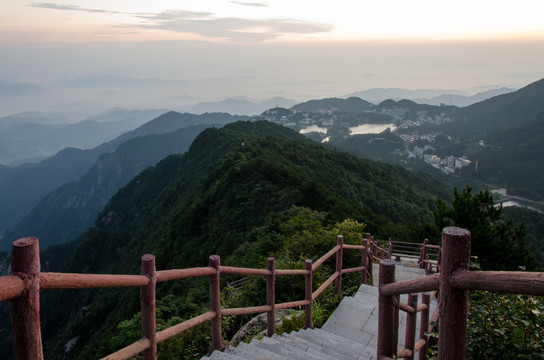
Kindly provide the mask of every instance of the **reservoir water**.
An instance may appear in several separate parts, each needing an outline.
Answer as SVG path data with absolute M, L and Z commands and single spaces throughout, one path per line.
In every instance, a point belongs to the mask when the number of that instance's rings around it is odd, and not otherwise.
M 364 134 L 378 134 L 382 132 L 388 128 L 392 131 L 396 129 L 396 126 L 392 123 L 387 124 L 364 124 L 357 126 L 348 128 L 351 130 L 351 135 Z M 321 127 L 317 125 L 312 125 L 300 130 L 300 133 L 305 134 L 305 133 L 314 132 L 326 133 L 328 128 L 324 127 Z

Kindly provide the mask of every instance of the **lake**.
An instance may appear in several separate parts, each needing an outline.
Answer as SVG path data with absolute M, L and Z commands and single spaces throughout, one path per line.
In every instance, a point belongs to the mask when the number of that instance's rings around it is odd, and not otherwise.
M 392 131 L 396 129 L 396 126 L 392 123 L 387 124 L 364 124 L 357 126 L 348 128 L 351 130 L 351 135 L 364 134 L 378 134 L 382 132 L 388 128 Z M 305 133 L 314 132 L 326 133 L 329 128 L 323 127 L 316 125 L 312 125 L 300 130 L 300 133 L 305 134 Z

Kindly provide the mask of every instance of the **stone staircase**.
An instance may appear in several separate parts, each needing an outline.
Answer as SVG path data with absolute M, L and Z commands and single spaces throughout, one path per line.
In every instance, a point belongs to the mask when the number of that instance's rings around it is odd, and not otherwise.
M 344 297 L 337 308 L 321 329 L 304 329 L 286 334 L 265 337 L 260 340 L 255 339 L 248 343 L 242 343 L 236 347 L 229 347 L 222 352 L 216 351 L 204 359 L 230 359 L 234 360 L 247 359 L 280 359 L 337 360 L 342 359 L 365 360 L 376 359 L 377 352 L 378 316 L 378 289 L 372 286 L 362 285 L 353 297 Z M 396 280 L 400 281 L 425 276 L 425 272 L 421 269 L 413 268 L 408 266 L 396 265 Z M 406 314 L 400 310 L 399 341 L 399 349 L 404 347 L 404 336 L 406 321 Z M 432 301 L 430 310 L 432 314 L 437 305 L 436 301 Z M 375 279 L 377 279 L 379 269 L 376 265 L 373 269 Z M 401 296 L 401 301 L 407 302 L 407 295 Z M 418 328 L 416 334 L 420 332 Z

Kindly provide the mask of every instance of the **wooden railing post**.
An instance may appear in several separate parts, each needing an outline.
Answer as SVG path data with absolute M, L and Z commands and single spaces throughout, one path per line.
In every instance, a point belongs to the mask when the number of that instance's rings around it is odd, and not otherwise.
M 466 353 L 467 320 L 468 304 L 468 291 L 456 288 L 451 285 L 450 280 L 453 273 L 457 270 L 469 270 L 469 266 L 471 245 L 471 235 L 468 230 L 455 227 L 445 227 L 442 233 L 442 248 L 443 254 L 440 272 L 439 305 L 439 321 L 438 358 L 444 360 L 465 359 Z
M 156 322 L 156 284 L 157 278 L 155 264 L 155 257 L 149 253 L 142 256 L 141 265 L 141 275 L 146 275 L 149 279 L 149 284 L 145 286 L 140 286 L 141 310 L 141 319 L 142 335 L 151 341 L 151 348 L 144 351 L 144 360 L 157 360 Z
M 390 237 L 388 241 L 387 255 L 389 259 L 391 259 L 393 251 L 392 246 L 392 241 Z
M 421 310 L 420 321 L 420 325 L 419 338 L 425 340 L 425 344 L 423 346 L 419 351 L 419 360 L 424 360 L 427 358 L 428 338 L 426 334 L 429 325 L 430 293 L 422 293 L 422 304 L 427 305 L 427 309 Z
M 368 243 L 368 239 L 364 238 L 362 242 L 363 247 L 362 254 L 362 262 L 361 266 L 365 267 L 361 274 L 361 283 L 366 285 L 367 281 L 367 273 L 369 270 L 369 263 L 372 267 L 372 263 L 369 259 Z
M 427 265 L 424 260 L 427 260 L 427 251 L 428 239 L 425 239 L 422 246 L 420 250 L 419 267 L 419 268 L 424 269 L 425 269 L 428 274 L 426 267 Z
M 305 269 L 307 270 L 307 274 L 305 276 L 305 299 L 308 303 L 305 306 L 305 328 L 313 328 L 312 319 L 312 305 L 313 281 L 312 262 L 311 258 L 305 261 Z
M 341 291 L 342 281 L 341 277 L 343 264 L 343 245 L 344 239 L 342 235 L 338 235 L 337 238 L 337 246 L 339 246 L 339 249 L 337 250 L 336 257 L 336 272 L 338 276 L 335 281 L 335 291 L 339 299 L 341 298 Z
M 209 258 L 209 266 L 215 268 L 216 272 L 209 276 L 210 298 L 210 311 L 215 312 L 215 317 L 211 319 L 211 339 L 210 352 L 217 350 L 223 350 L 225 347 L 222 341 L 221 326 L 221 311 L 220 288 L 220 255 L 211 255 Z
M 276 329 L 275 318 L 275 259 L 271 256 L 267 261 L 267 270 L 272 273 L 266 277 L 267 303 L 267 305 L 271 307 L 271 310 L 267 314 L 267 336 L 271 337 L 275 333 Z
M 373 240 L 370 233 L 365 233 L 364 238 L 367 239 L 367 244 L 369 244 L 370 248 L 370 256 L 368 269 L 369 275 L 373 286 L 373 258 L 371 258 L 375 255 L 374 252 L 374 245 Z
M 29 237 L 16 240 L 12 243 L 11 266 L 11 274 L 21 277 L 25 285 L 25 289 L 23 293 L 20 297 L 10 300 L 9 304 L 13 338 L 15 360 L 42 360 L 43 358 L 40 323 L 40 308 L 39 297 L 40 273 L 39 242 L 37 238 L 33 237 Z
M 383 285 L 395 282 L 395 261 L 392 259 L 384 259 L 380 261 L 379 284 L 378 290 L 379 290 L 378 328 L 377 359 L 382 359 L 384 356 L 392 359 L 396 357 L 397 353 L 398 337 L 398 308 L 395 304 L 396 295 L 384 296 L 381 291 Z
M 405 346 L 405 349 L 411 350 L 412 354 L 404 358 L 409 360 L 413 360 L 414 356 L 413 352 L 414 352 L 415 337 L 416 329 L 417 317 L 417 313 L 407 313 L 406 316 Z M 409 294 L 408 297 L 407 305 L 415 309 L 417 309 L 418 298 L 418 294 Z

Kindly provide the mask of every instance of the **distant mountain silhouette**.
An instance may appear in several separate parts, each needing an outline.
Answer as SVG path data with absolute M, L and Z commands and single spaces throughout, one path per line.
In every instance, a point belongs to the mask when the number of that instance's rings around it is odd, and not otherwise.
M 106 88 L 115 87 L 129 87 L 147 85 L 157 85 L 172 82 L 163 80 L 157 77 L 143 78 L 122 75 L 100 74 L 61 80 L 56 86 L 60 87 L 79 88 L 85 88 L 102 87 Z
M 253 115 L 262 113 L 265 110 L 275 106 L 290 107 L 294 105 L 295 101 L 282 97 L 278 97 L 257 102 L 246 98 L 229 98 L 221 101 L 213 102 L 201 102 L 195 105 L 185 106 L 184 110 L 188 112 L 199 114 L 207 112 L 227 112 L 231 114 L 248 115 Z
M 0 81 L 0 97 L 5 97 L 26 95 L 30 95 L 39 93 L 43 93 L 48 92 L 46 88 L 39 85 L 24 82 L 12 83 L 4 81 Z
M 170 133 L 155 135 L 148 135 L 131 139 L 122 144 L 112 153 L 103 154 L 87 173 L 75 181 L 67 183 L 45 196 L 23 220 L 15 227 L 4 234 L 5 241 L 0 240 L 0 249 L 9 248 L 9 244 L 15 239 L 31 234 L 40 238 L 40 245 L 42 249 L 74 239 L 93 225 L 97 215 L 102 209 L 112 195 L 146 167 L 154 165 L 160 160 L 171 154 L 184 153 L 197 135 L 212 125 L 204 124 L 185 127 Z
M 356 96 L 376 104 L 388 99 L 397 100 L 407 99 L 412 100 L 418 103 L 432 105 L 438 105 L 443 104 L 461 107 L 467 106 L 472 104 L 489 98 L 495 96 L 514 91 L 513 89 L 502 87 L 503 88 L 483 91 L 472 95 L 465 91 L 454 90 L 424 89 L 411 90 L 398 88 L 374 88 L 349 94 L 349 96 Z
M 124 134 L 113 140 L 89 150 L 83 150 L 72 148 L 64 149 L 52 157 L 35 164 L 24 164 L 16 167 L 0 170 L 0 178 L 5 178 L 0 183 L 0 229 L 0 234 L 19 223 L 24 216 L 30 212 L 45 195 L 62 185 L 68 182 L 74 181 L 85 174 L 95 163 L 101 154 L 114 152 L 119 145 L 133 138 L 153 134 L 161 134 L 170 132 L 193 125 L 204 124 L 223 124 L 248 118 L 239 116 L 232 116 L 228 114 L 209 114 L 197 115 L 168 112 L 132 131 Z
M 296 105 L 291 108 L 292 109 L 300 111 L 313 112 L 319 109 L 325 109 L 323 110 L 334 108 L 347 112 L 363 112 L 371 108 L 372 104 L 367 101 L 361 99 L 357 97 L 350 97 L 346 99 L 336 98 L 329 98 L 318 100 L 312 100 L 302 103 Z

